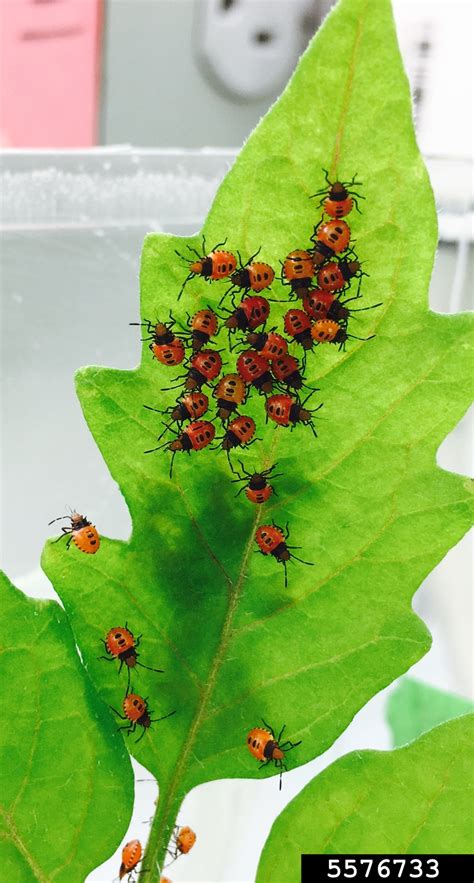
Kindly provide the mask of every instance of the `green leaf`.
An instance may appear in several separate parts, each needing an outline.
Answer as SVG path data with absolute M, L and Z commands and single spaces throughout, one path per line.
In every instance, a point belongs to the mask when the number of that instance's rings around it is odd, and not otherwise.
M 474 710 L 474 704 L 465 698 L 449 692 L 435 688 L 415 679 L 409 678 L 403 678 L 389 697 L 387 705 L 387 719 L 393 733 L 394 747 L 398 747 L 410 742 L 439 724 Z
M 365 751 L 351 753 L 338 760 L 311 781 L 287 806 L 273 825 L 261 856 L 256 883 L 279 880 L 295 883 L 300 880 L 300 854 L 389 853 L 401 854 L 432 853 L 471 853 L 474 846 L 472 811 L 474 772 L 472 753 L 474 746 L 474 715 L 468 715 L 439 726 L 408 746 L 389 752 Z
M 421 582 L 472 522 L 468 482 L 435 466 L 437 446 L 465 412 L 469 401 L 468 318 L 436 315 L 427 310 L 428 286 L 436 244 L 436 216 L 430 184 L 415 142 L 408 85 L 398 51 L 389 0 L 341 0 L 301 60 L 285 93 L 252 134 L 218 193 L 204 228 L 208 249 L 228 236 L 227 247 L 247 259 L 261 244 L 260 258 L 276 267 L 289 251 L 305 245 L 320 216 L 309 196 L 323 184 L 322 168 L 347 181 L 356 173 L 363 184 L 363 214 L 349 217 L 358 253 L 370 275 L 363 284 L 365 306 L 383 300 L 383 307 L 351 319 L 350 332 L 362 337 L 377 333 L 371 342 L 350 341 L 345 353 L 330 345 L 318 347 L 308 359 L 307 381 L 317 381 L 324 406 L 317 442 L 302 425 L 292 433 L 264 423 L 263 399 L 255 394 L 245 411 L 256 418 L 261 442 L 244 455 L 247 467 L 279 462 L 278 496 L 258 513 L 243 496 L 235 499 L 224 454 L 209 449 L 176 458 L 173 482 L 168 477 L 169 453 L 142 454 L 154 445 L 162 423 L 142 405 L 169 406 L 177 393 L 161 393 L 176 373 L 154 362 L 145 342 L 141 367 L 131 372 L 92 367 L 78 373 L 77 386 L 85 417 L 114 479 L 119 483 L 134 522 L 129 543 L 104 538 L 98 555 L 87 556 L 59 544 L 46 546 L 42 564 L 64 603 L 90 675 L 107 704 L 120 704 L 126 681 L 97 658 L 100 641 L 110 627 L 125 623 L 143 635 L 141 651 L 145 664 L 164 669 L 164 676 L 142 671 L 132 679 L 134 688 L 148 697 L 156 717 L 176 708 L 178 714 L 150 730 L 137 746 L 130 737 L 128 747 L 160 780 L 160 801 L 145 862 L 149 868 L 163 851 L 183 796 L 197 784 L 222 777 L 275 775 L 271 766 L 261 771 L 245 747 L 247 731 L 265 717 L 276 729 L 286 722 L 288 736 L 303 743 L 291 754 L 291 765 L 303 764 L 326 750 L 368 699 L 412 665 L 429 647 L 428 631 L 412 611 L 411 598 Z M 144 244 L 141 271 L 141 314 L 146 319 L 166 318 L 171 307 L 180 319 L 197 307 L 218 302 L 227 284 L 192 280 L 179 304 L 175 301 L 186 272 L 174 251 L 202 247 L 200 236 L 184 241 L 168 235 L 149 235 Z M 252 554 L 258 518 L 291 524 L 292 541 L 315 567 L 295 563 L 290 569 L 288 590 L 275 560 Z M 271 324 L 279 324 L 288 304 L 273 305 Z M 288 292 L 276 282 L 273 296 L 285 298 Z M 226 371 L 233 370 L 235 355 L 226 354 Z M 223 333 L 218 346 L 228 346 Z
M 0 572 L 0 603 L 2 614 L 0 625 L 0 667 L 2 688 L 3 722 L 0 732 L 0 831 L 2 875 L 6 880 L 74 883 L 83 880 L 89 872 L 113 853 L 127 829 L 133 805 L 133 777 L 130 761 L 103 705 L 82 669 L 64 611 L 58 603 L 28 600 Z

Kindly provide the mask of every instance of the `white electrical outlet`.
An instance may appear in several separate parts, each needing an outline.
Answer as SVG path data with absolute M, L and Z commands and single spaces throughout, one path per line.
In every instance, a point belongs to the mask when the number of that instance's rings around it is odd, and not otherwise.
M 246 100 L 258 99 L 271 94 L 282 87 L 292 71 L 304 46 L 302 22 L 312 0 L 202 0 L 198 5 L 198 52 L 207 73 L 218 87 L 235 98 Z

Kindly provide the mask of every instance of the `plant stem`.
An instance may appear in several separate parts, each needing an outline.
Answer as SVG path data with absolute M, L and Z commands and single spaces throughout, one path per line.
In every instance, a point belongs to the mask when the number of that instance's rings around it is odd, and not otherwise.
M 182 799 L 181 795 L 167 800 L 167 794 L 164 790 L 159 796 L 157 810 L 153 819 L 139 877 L 139 883 L 159 883 L 166 857 L 166 850 L 172 834 Z

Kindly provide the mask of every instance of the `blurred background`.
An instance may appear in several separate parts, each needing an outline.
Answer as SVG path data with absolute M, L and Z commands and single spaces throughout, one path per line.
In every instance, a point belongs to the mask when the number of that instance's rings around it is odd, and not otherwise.
M 238 146 L 281 91 L 300 54 L 333 3 L 329 0 L 0 0 L 1 48 L 0 108 L 1 144 L 5 147 L 88 147 L 100 144 L 129 144 L 152 147 Z M 471 47 L 473 6 L 470 0 L 393 0 L 400 41 L 415 99 L 420 144 L 424 152 L 454 156 L 468 156 L 472 131 L 472 58 Z
M 2 272 L 2 564 L 16 585 L 35 597 L 56 597 L 37 564 L 51 519 L 69 503 L 86 512 L 106 535 L 127 539 L 130 531 L 129 514 L 87 430 L 74 392 L 73 375 L 78 366 L 92 363 L 132 369 L 140 359 L 139 341 L 127 325 L 138 318 L 138 273 L 142 238 L 151 229 L 186 235 L 199 230 L 219 183 L 244 139 L 283 88 L 299 55 L 332 4 L 319 0 L 0 0 L 0 99 Z M 470 308 L 473 272 L 472 243 L 472 3 L 468 0 L 395 0 L 394 7 L 401 47 L 414 95 L 418 138 L 431 175 L 439 210 L 440 243 L 430 293 L 431 308 L 445 313 Z M 195 790 L 186 800 L 179 820 L 198 831 L 198 842 L 192 853 L 168 871 L 174 881 L 252 883 L 262 845 L 275 817 L 308 780 L 337 757 L 355 748 L 390 748 L 391 740 L 385 713 L 388 689 L 368 703 L 333 747 L 321 758 L 287 775 L 280 795 L 275 780 L 216 782 Z M 472 657 L 471 548 L 466 537 L 444 560 L 418 591 L 413 605 L 433 633 L 433 647 L 412 673 L 426 683 L 472 697 Z M 442 444 L 437 456 L 441 467 L 463 473 L 471 473 L 472 421 L 468 415 Z M 137 781 L 137 801 L 128 836 L 145 840 L 156 794 L 154 782 Z M 119 853 L 88 877 L 88 883 L 104 883 L 117 876 Z M 73 450 L 81 449 L 83 469 L 72 468 Z M 136 765 L 138 781 L 148 774 Z

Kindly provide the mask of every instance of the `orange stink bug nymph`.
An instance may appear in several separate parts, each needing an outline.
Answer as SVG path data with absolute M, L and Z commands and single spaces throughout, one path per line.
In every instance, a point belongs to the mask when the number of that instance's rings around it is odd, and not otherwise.
M 293 742 L 289 740 L 282 743 L 281 741 L 285 728 L 285 724 L 282 728 L 277 738 L 273 729 L 262 719 L 265 728 L 258 727 L 254 728 L 248 733 L 247 740 L 247 744 L 250 752 L 260 763 L 259 769 L 273 762 L 276 768 L 280 770 L 279 785 L 279 790 L 281 790 L 282 784 L 282 772 L 287 770 L 285 759 L 287 753 L 301 744 L 301 740 L 297 742 Z
M 181 363 L 185 357 L 185 348 L 183 340 L 175 335 L 173 329 L 175 322 L 170 312 L 170 321 L 167 325 L 161 322 L 154 324 L 147 320 L 141 323 L 130 323 L 130 325 L 140 325 L 146 329 L 149 336 L 141 339 L 145 341 L 150 340 L 149 348 L 156 359 L 162 364 L 171 366 L 175 366 Z
M 191 328 L 191 342 L 193 352 L 198 352 L 209 343 L 211 337 L 216 336 L 218 329 L 218 319 L 213 310 L 207 308 L 199 311 L 192 316 L 189 320 L 189 324 Z
M 181 855 L 189 853 L 196 842 L 196 833 L 188 826 L 181 827 L 176 825 L 174 829 L 171 845 L 168 848 L 168 852 L 173 862 Z
M 122 851 L 122 861 L 119 872 L 119 880 L 121 880 L 128 875 L 128 881 L 131 883 L 134 878 L 133 874 L 142 858 L 142 847 L 139 840 L 135 839 L 128 842 L 124 847 Z
M 265 263 L 254 261 L 261 249 L 260 247 L 249 259 L 244 267 L 240 254 L 237 252 L 239 260 L 239 266 L 231 275 L 230 279 L 232 283 L 223 296 L 221 303 L 224 299 L 225 295 L 236 289 L 242 290 L 246 293 L 250 291 L 258 293 L 270 287 L 275 277 L 275 273 L 272 267 Z
M 55 542 L 63 539 L 64 535 L 69 535 L 66 544 L 68 550 L 72 540 L 80 551 L 90 554 L 95 554 L 98 550 L 100 546 L 100 539 L 96 527 L 84 516 L 74 511 L 69 515 L 61 516 L 50 521 L 49 525 L 59 520 L 70 519 L 70 527 L 61 527 L 62 534 Z
M 270 525 L 262 525 L 258 527 L 255 536 L 255 541 L 259 547 L 259 551 L 264 555 L 272 555 L 277 561 L 283 565 L 285 574 L 285 587 L 287 587 L 287 563 L 293 559 L 312 567 L 314 563 L 305 561 L 292 554 L 291 550 L 301 548 L 298 546 L 288 546 L 286 541 L 289 537 L 289 528 L 287 523 L 285 530 L 274 523 Z
M 247 498 L 250 502 L 257 504 L 262 504 L 268 500 L 272 494 L 276 494 L 273 487 L 267 480 L 269 477 L 274 478 L 281 477 L 281 473 L 272 474 L 277 464 L 275 464 L 269 468 L 260 472 L 249 473 L 245 468 L 243 462 L 239 461 L 241 469 L 242 475 L 232 480 L 233 483 L 238 482 L 245 482 L 246 484 L 241 487 L 236 496 L 238 496 L 244 491 Z
M 190 253 L 194 255 L 195 259 L 188 259 L 176 251 L 177 256 L 185 263 L 189 270 L 189 273 L 181 287 L 177 299 L 179 300 L 188 282 L 196 276 L 200 276 L 207 281 L 212 281 L 227 278 L 236 268 L 237 263 L 236 259 L 232 253 L 220 249 L 225 245 L 226 240 L 216 245 L 209 254 L 206 254 L 206 247 L 205 240 L 203 237 L 202 255 L 194 248 L 187 246 Z
M 99 657 L 97 659 L 108 661 L 120 660 L 118 672 L 119 675 L 124 664 L 128 667 L 128 677 L 130 680 L 130 669 L 138 666 L 157 673 L 163 673 L 163 670 L 155 669 L 138 661 L 138 656 L 137 649 L 140 643 L 141 635 L 139 635 L 135 638 L 132 632 L 126 626 L 109 629 L 103 642 L 105 650 L 108 655 Z
M 239 405 L 245 402 L 247 394 L 247 386 L 239 374 L 228 374 L 221 378 L 221 379 L 214 389 L 213 394 L 217 399 L 218 411 L 218 416 L 221 420 L 225 421 L 229 419 L 230 415 L 236 411 Z
M 157 719 L 151 718 L 151 710 L 148 708 L 147 699 L 132 692 L 126 694 L 122 704 L 124 715 L 112 706 L 109 706 L 121 720 L 127 721 L 126 725 L 118 727 L 118 730 L 127 730 L 127 736 L 136 731 L 137 725 L 142 727 L 143 731 L 136 741 L 139 742 L 144 735 L 146 730 L 150 728 L 152 723 L 155 723 L 165 719 L 175 714 L 175 710 Z
M 320 197 L 319 206 L 323 206 L 325 212 L 334 219 L 339 219 L 348 215 L 354 206 L 359 213 L 358 199 L 365 199 L 357 191 L 353 189 L 362 186 L 361 182 L 356 182 L 356 176 L 349 182 L 341 182 L 339 181 L 331 182 L 327 171 L 323 169 L 325 174 L 326 186 L 311 196 L 310 198 L 315 198 Z
M 181 424 L 188 420 L 196 419 L 204 415 L 208 409 L 209 405 L 208 397 L 200 390 L 184 393 L 175 404 L 164 410 L 155 408 L 148 405 L 144 405 L 145 409 L 164 415 L 168 415 L 172 421 Z
M 215 427 L 210 421 L 200 420 L 196 420 L 185 426 L 181 433 L 175 433 L 175 439 L 171 442 L 168 441 L 144 452 L 148 454 L 167 447 L 172 453 L 170 468 L 170 478 L 172 478 L 173 465 L 175 456 L 178 451 L 190 453 L 192 450 L 197 451 L 201 450 L 210 444 L 213 440 L 215 436 Z M 171 426 L 166 425 L 167 428 L 173 431 Z M 162 433 L 157 440 L 160 440 Z

